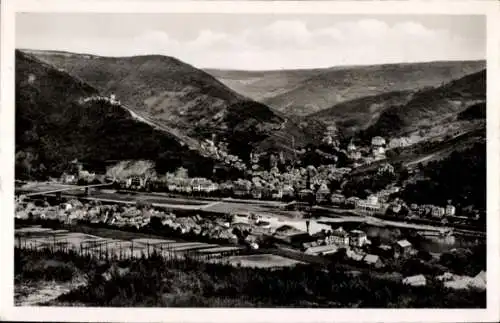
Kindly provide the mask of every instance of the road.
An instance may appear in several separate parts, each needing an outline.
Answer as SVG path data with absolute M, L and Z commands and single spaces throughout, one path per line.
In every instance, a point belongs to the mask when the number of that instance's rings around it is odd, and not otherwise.
M 171 135 L 177 139 L 182 145 L 187 145 L 190 149 L 199 151 L 200 147 L 200 143 L 195 140 L 186 136 L 181 135 L 177 130 L 165 125 L 165 124 L 156 121 L 149 117 L 142 114 L 139 114 L 131 108 L 127 106 L 122 104 L 121 107 L 128 111 L 133 118 L 149 125 L 157 129 L 167 133 Z
M 153 119 L 146 115 L 138 112 L 134 109 L 119 102 L 115 102 L 114 104 L 119 106 L 129 112 L 133 119 L 134 119 L 147 124 L 154 128 L 167 133 L 172 136 L 182 145 L 186 145 L 193 150 L 200 151 L 200 146 L 199 142 L 187 136 L 182 135 L 179 131 Z M 84 102 L 101 99 L 105 100 L 109 100 L 109 98 L 100 96 L 92 96 L 83 99 Z

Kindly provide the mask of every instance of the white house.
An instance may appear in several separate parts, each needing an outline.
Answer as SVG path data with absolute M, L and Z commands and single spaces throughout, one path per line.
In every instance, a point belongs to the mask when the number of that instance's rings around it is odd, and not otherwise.
M 412 244 L 407 240 L 399 240 L 395 245 L 395 251 L 400 255 L 408 255 L 411 253 L 412 249 Z
M 448 216 L 454 216 L 456 211 L 455 207 L 452 205 L 447 205 L 445 211 L 445 215 Z
M 331 203 L 336 204 L 341 204 L 345 202 L 346 200 L 345 196 L 341 194 L 332 194 L 330 197 L 330 199 Z
M 445 209 L 441 207 L 436 207 L 436 206 L 432 208 L 432 212 L 431 213 L 433 217 L 441 218 L 442 217 L 445 215 Z
M 330 236 L 325 239 L 325 242 L 327 242 L 327 244 L 334 244 L 340 246 L 348 246 L 349 244 L 349 236 L 347 232 L 341 227 L 340 227 L 335 230 L 334 230 Z
M 385 139 L 379 136 L 375 136 L 377 137 L 373 137 L 371 142 L 372 146 L 382 146 L 386 145 L 386 143 Z
M 377 146 L 373 148 L 372 152 L 375 159 L 381 159 L 385 158 L 385 151 L 384 147 L 380 146 Z
M 371 214 L 384 211 L 383 210 L 383 206 L 379 203 L 378 198 L 376 195 L 371 195 L 365 200 L 361 200 L 357 201 L 356 205 L 356 209 L 361 212 L 369 214 Z
M 330 195 L 330 191 L 328 187 L 325 183 L 322 183 L 316 193 L 316 200 L 319 202 L 326 201 L 328 198 L 329 193 Z
M 68 184 L 73 184 L 77 182 L 77 179 L 75 175 L 71 174 L 64 174 L 62 180 L 63 183 Z
M 372 205 L 378 205 L 378 197 L 375 195 L 371 195 L 367 197 L 367 202 Z
M 364 245 L 368 243 L 367 235 L 364 231 L 358 230 L 353 230 L 351 231 L 350 232 L 350 242 L 351 246 L 359 247 L 363 247 Z

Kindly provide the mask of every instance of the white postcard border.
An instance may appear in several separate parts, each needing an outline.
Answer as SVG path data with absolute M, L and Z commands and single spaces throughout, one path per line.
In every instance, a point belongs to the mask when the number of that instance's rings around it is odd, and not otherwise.
M 191 1 L 120 2 L 110 1 L 100 2 L 79 0 L 67 1 L 4 0 L 1 9 L 2 33 L 1 37 L 0 148 L 1 163 L 0 172 L 0 205 L 2 213 L 0 217 L 0 254 L 2 262 L 0 269 L 0 320 L 46 321 L 59 321 L 182 322 L 320 322 L 328 321 L 363 322 L 381 321 L 386 322 L 422 322 L 426 321 L 449 322 L 465 322 L 496 321 L 500 319 L 498 306 L 500 302 L 498 291 L 500 285 L 499 210 L 500 177 L 497 168 L 500 163 L 500 102 L 499 98 L 500 90 L 500 5 L 493 1 L 464 1 L 460 2 L 440 1 L 427 2 L 409 1 L 363 1 L 349 2 L 345 1 L 325 2 L 305 1 L 301 2 L 255 1 Z M 14 86 L 15 12 L 134 12 L 195 13 L 304 14 L 454 14 L 487 14 L 487 139 L 487 212 L 488 216 L 487 225 L 488 254 L 487 265 L 487 309 L 461 310 L 402 309 L 398 310 L 371 309 L 206 309 L 82 308 L 40 307 L 13 307 L 13 235 L 14 149 L 14 109 L 15 105 Z

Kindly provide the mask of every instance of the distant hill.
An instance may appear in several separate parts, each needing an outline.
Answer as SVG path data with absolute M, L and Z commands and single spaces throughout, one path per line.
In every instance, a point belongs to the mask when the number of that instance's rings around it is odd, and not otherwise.
M 134 120 L 128 111 L 117 105 L 113 105 L 105 101 L 91 101 L 84 103 L 81 99 L 97 95 L 99 91 L 87 83 L 77 79 L 66 73 L 40 61 L 31 55 L 16 50 L 16 176 L 43 175 L 57 175 L 64 171 L 71 160 L 77 159 L 92 162 L 94 167 L 101 167 L 106 160 L 149 159 L 156 161 L 159 170 L 163 171 L 184 165 L 194 172 L 209 171 L 211 161 L 180 145 L 176 140 L 144 123 Z
M 434 87 L 450 81 L 478 71 L 485 68 L 485 61 L 451 61 L 447 62 L 436 62 L 393 64 L 366 66 L 350 66 L 308 70 L 255 72 L 216 71 L 207 70 L 228 86 L 237 92 L 264 103 L 277 110 L 290 115 L 308 115 L 334 106 L 340 103 L 368 96 L 374 96 L 389 92 L 398 92 L 419 89 L 430 86 Z
M 307 120 L 315 120 L 320 121 L 326 124 L 333 124 L 340 128 L 345 135 L 351 135 L 361 130 L 365 129 L 377 121 L 380 116 L 385 109 L 391 106 L 405 104 L 413 97 L 413 91 L 400 91 L 398 92 L 387 92 L 382 94 L 364 97 L 340 103 L 330 108 L 322 110 L 316 113 L 311 114 L 306 117 Z
M 383 111 L 377 121 L 364 132 L 369 137 L 374 135 L 391 136 L 407 134 L 413 131 L 423 131 L 435 127 L 443 128 L 448 124 L 458 121 L 460 115 L 463 117 L 461 113 L 474 106 L 480 109 L 482 104 L 486 103 L 486 70 L 482 70 L 445 84 L 442 86 L 430 89 L 426 89 L 416 92 L 408 102 L 392 106 Z
M 246 157 L 250 151 L 243 152 L 235 134 L 245 137 L 248 149 L 261 149 L 260 143 L 278 131 L 283 131 L 286 119 L 276 114 L 265 105 L 253 101 L 231 90 L 212 76 L 203 71 L 172 57 L 156 55 L 125 57 L 104 57 L 91 55 L 46 51 L 24 50 L 59 69 L 64 70 L 69 74 L 88 83 L 104 95 L 114 93 L 125 106 L 151 122 L 178 130 L 183 135 L 198 139 L 211 138 L 215 133 L 219 139 L 228 141 L 230 147 L 237 147 L 241 157 Z M 245 117 L 232 120 L 229 116 L 239 112 L 243 106 L 247 109 L 255 109 L 254 113 L 242 113 Z M 297 140 L 299 145 L 307 142 L 306 136 L 296 127 L 289 130 L 298 133 Z M 285 146 L 290 147 L 290 139 L 280 139 Z M 249 133 L 245 134 L 246 129 Z
M 469 107 L 458 115 L 458 119 L 461 120 L 467 120 L 486 119 L 486 102 L 482 102 L 480 103 L 474 104 Z
M 311 77 L 322 72 L 323 69 L 286 70 L 264 71 L 244 71 L 232 70 L 206 69 L 205 71 L 212 75 L 228 87 L 240 94 L 257 101 L 263 101 L 268 98 L 282 94 L 292 90 L 302 82 Z

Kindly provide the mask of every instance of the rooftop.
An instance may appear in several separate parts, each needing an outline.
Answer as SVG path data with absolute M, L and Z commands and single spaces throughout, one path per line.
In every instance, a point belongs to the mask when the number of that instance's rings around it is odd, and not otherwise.
M 424 275 L 420 274 L 421 275 L 418 275 L 407 277 L 403 279 L 403 283 L 413 285 L 413 284 L 426 283 L 426 279 Z
M 371 254 L 368 254 L 364 257 L 363 261 L 369 264 L 374 264 L 380 260 L 379 256 Z
M 318 254 L 335 253 L 338 249 L 338 247 L 334 245 L 320 245 L 322 246 L 317 246 L 309 247 L 306 251 L 306 253 L 313 254 Z
M 408 240 L 401 240 L 397 242 L 398 245 L 404 248 L 409 247 L 413 246 L 412 245 Z
M 285 225 L 278 227 L 275 232 L 275 234 L 280 235 L 286 235 L 284 236 L 295 235 L 305 233 L 305 232 L 294 227 L 289 225 Z
M 363 231 L 359 230 L 355 229 L 357 230 L 352 230 L 351 229 L 350 234 L 359 236 L 363 236 L 367 234 Z

